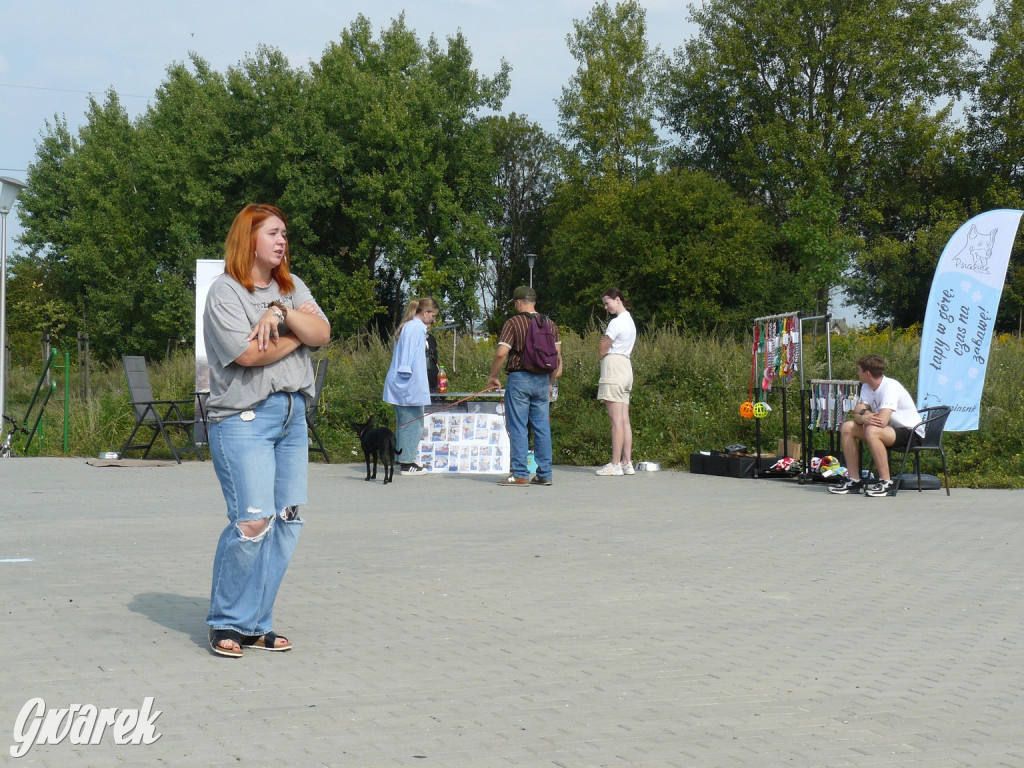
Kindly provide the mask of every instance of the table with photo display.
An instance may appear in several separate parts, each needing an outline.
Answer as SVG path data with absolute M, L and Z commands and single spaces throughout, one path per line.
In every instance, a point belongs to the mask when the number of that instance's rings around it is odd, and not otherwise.
M 417 463 L 432 473 L 460 473 L 501 474 L 510 471 L 509 441 L 504 422 L 503 393 L 446 393 L 432 395 L 432 404 L 426 407 L 421 438 L 419 445 Z

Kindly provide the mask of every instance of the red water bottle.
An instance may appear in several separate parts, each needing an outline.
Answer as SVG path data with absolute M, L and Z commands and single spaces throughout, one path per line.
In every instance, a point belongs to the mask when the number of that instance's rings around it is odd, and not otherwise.
M 448 378 L 445 369 L 441 367 L 438 372 L 438 393 L 442 394 L 447 392 Z

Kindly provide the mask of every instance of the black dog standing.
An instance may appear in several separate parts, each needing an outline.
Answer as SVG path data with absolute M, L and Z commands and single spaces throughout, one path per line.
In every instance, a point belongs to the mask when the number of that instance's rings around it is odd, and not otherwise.
M 394 433 L 387 427 L 373 427 L 374 417 L 370 416 L 364 424 L 350 422 L 359 436 L 367 467 L 366 481 L 375 480 L 377 475 L 378 458 L 384 469 L 384 485 L 392 481 L 394 470 L 394 459 L 402 452 L 397 450 Z M 373 462 L 373 466 L 371 474 L 371 456 Z

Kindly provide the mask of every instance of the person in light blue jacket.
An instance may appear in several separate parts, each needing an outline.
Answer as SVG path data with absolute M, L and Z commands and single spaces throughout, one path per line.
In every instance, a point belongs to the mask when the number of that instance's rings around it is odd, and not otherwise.
M 439 312 L 439 308 L 432 296 L 410 301 L 396 333 L 392 360 L 386 377 L 382 400 L 394 406 L 397 427 L 396 441 L 400 456 L 401 475 L 424 475 L 427 471 L 416 463 L 418 448 L 423 426 L 424 406 L 430 404 L 430 393 L 426 363 L 427 331 Z

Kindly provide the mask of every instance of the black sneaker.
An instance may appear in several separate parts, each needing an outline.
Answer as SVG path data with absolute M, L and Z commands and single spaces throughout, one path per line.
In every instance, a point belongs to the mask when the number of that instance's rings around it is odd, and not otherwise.
M 543 477 L 539 475 L 535 475 L 529 483 L 533 485 L 548 486 L 552 485 L 552 477 Z
M 862 480 L 854 480 L 846 477 L 843 481 L 828 488 L 828 492 L 835 494 L 860 494 L 865 486 Z
M 896 487 L 895 482 L 891 480 L 880 481 L 869 487 L 866 491 L 866 496 L 877 497 L 882 497 L 895 495 Z

